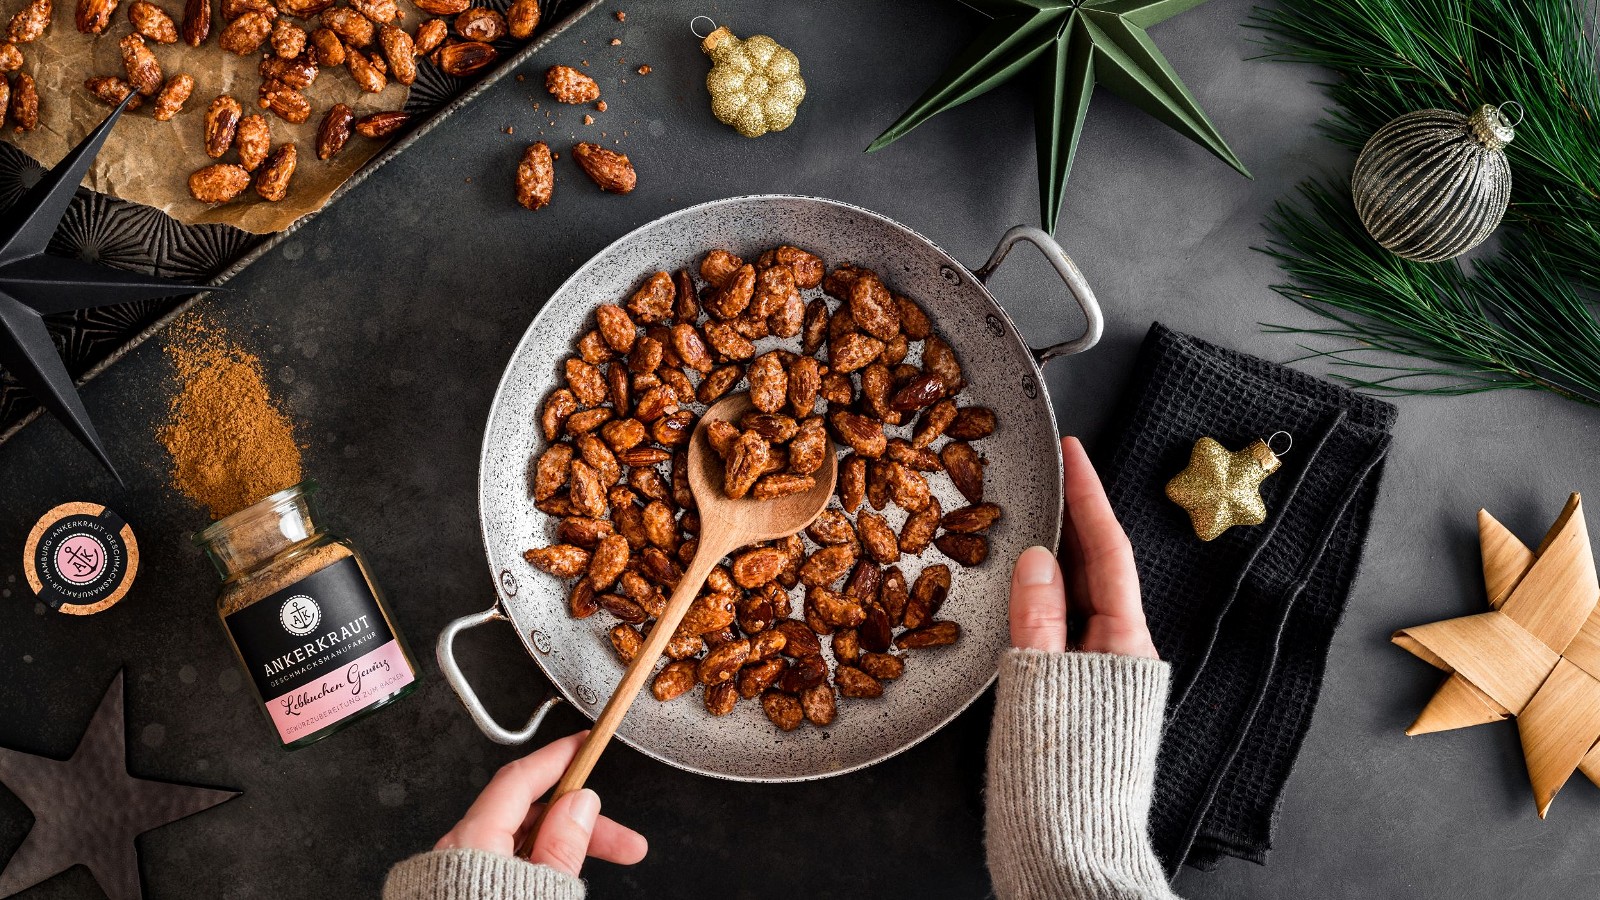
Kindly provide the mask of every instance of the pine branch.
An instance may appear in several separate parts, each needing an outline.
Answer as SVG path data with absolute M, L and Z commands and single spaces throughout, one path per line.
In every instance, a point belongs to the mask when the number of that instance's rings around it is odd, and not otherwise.
M 1537 388 L 1600 407 L 1600 325 L 1571 283 L 1542 262 L 1550 254 L 1534 234 L 1511 235 L 1499 255 L 1468 275 L 1457 262 L 1415 264 L 1387 252 L 1367 235 L 1353 209 L 1347 188 L 1315 180 L 1301 186 L 1299 203 L 1279 203 L 1266 224 L 1273 239 L 1261 250 L 1276 259 L 1292 281 L 1273 286 L 1281 296 L 1333 321 L 1329 326 L 1311 329 L 1268 325 L 1268 331 L 1325 337 L 1353 343 L 1356 347 L 1317 352 L 1347 369 L 1388 372 L 1383 378 L 1345 372 L 1344 379 L 1359 387 L 1389 393 L 1462 393 L 1505 388 Z M 1433 365 L 1367 361 L 1351 354 L 1365 349 L 1422 358 Z
M 1333 339 L 1355 345 L 1319 353 L 1347 369 L 1346 378 L 1361 387 L 1391 393 L 1461 393 L 1508 388 L 1537 388 L 1600 406 L 1600 328 L 1588 303 L 1600 292 L 1600 82 L 1595 41 L 1586 28 L 1596 12 L 1588 0 L 1281 0 L 1277 8 L 1257 8 L 1249 24 L 1261 30 L 1265 57 L 1330 67 L 1341 77 L 1327 88 L 1335 105 L 1321 126 L 1334 141 L 1356 149 L 1390 118 L 1429 106 L 1469 113 L 1482 104 L 1517 100 L 1527 112 L 1508 151 L 1514 187 L 1499 252 L 1469 275 L 1458 263 L 1416 264 L 1387 253 L 1367 236 L 1353 211 L 1346 187 L 1313 182 L 1302 185 L 1299 203 L 1281 203 L 1267 223 L 1273 239 L 1267 251 L 1293 280 L 1276 288 L 1283 296 L 1332 320 L 1327 328 L 1270 330 Z M 1421 358 L 1423 365 L 1358 357 L 1366 349 Z

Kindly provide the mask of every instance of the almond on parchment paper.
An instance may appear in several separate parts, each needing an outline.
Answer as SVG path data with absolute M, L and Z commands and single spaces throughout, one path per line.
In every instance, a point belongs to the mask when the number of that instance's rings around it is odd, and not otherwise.
M 255 184 L 258 195 L 269 202 L 281 201 L 287 194 L 289 184 L 297 164 L 297 149 L 295 143 L 287 143 L 278 148 L 269 159 L 264 167 L 257 173 Z
M 137 0 L 129 6 L 129 18 L 135 30 L 146 39 L 162 44 L 172 44 L 178 42 L 178 33 L 176 25 L 172 19 L 163 9 L 147 0 Z
M 123 79 L 112 76 L 97 76 L 85 80 L 85 87 L 93 97 L 110 106 L 118 105 L 131 94 L 135 93 L 133 87 Z M 127 108 L 131 111 L 141 106 L 141 99 L 134 99 Z
M 10 41 L 18 44 L 31 42 L 42 36 L 50 24 L 53 9 L 51 0 L 32 0 L 11 18 L 8 25 L 7 36 Z
M 119 43 L 128 82 L 143 95 L 152 96 L 161 90 L 164 82 L 160 66 L 154 54 L 145 44 L 143 37 L 137 34 L 128 34 Z
M 195 82 L 193 77 L 185 73 L 180 73 L 171 78 L 156 97 L 152 116 L 158 121 L 169 121 L 179 113 L 193 92 Z
M 326 160 L 333 158 L 342 150 L 351 133 L 351 126 L 355 117 L 352 108 L 342 103 L 336 103 L 328 110 L 319 126 L 316 142 L 316 154 L 319 159 Z
M 200 47 L 209 35 L 211 28 L 211 0 L 186 0 L 182 30 L 184 42 L 194 47 Z
M 251 177 L 249 172 L 237 165 L 218 163 L 201 169 L 192 174 L 189 179 L 189 189 L 192 196 L 199 201 L 207 203 L 219 203 L 233 200 L 250 185 Z
M 355 120 L 353 126 L 357 133 L 371 139 L 381 139 L 398 131 L 410 119 L 410 114 L 398 110 L 376 112 Z
M 263 115 L 252 114 L 241 119 L 238 124 L 235 141 L 238 151 L 240 165 L 248 171 L 254 172 L 269 156 L 271 149 L 271 134 L 270 123 Z
M 9 113 L 16 132 L 26 132 L 34 130 L 38 126 L 39 110 L 39 97 L 34 79 L 26 73 L 18 72 L 10 96 Z
M 229 95 L 223 95 L 214 99 L 204 118 L 204 142 L 207 155 L 213 158 L 221 158 L 232 147 L 237 127 L 242 114 L 242 108 L 238 101 Z

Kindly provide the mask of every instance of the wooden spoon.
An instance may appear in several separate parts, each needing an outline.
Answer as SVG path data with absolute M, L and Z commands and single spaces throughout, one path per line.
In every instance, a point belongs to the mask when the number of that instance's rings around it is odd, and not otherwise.
M 718 419 L 736 423 L 753 408 L 746 393 L 719 401 L 702 416 L 691 438 L 688 453 L 688 482 L 696 502 L 700 523 L 698 549 L 663 610 L 584 742 L 546 802 L 545 809 L 566 794 L 581 788 L 651 673 L 687 611 L 716 564 L 731 553 L 750 544 L 787 537 L 804 529 L 826 508 L 835 488 L 837 461 L 830 441 L 823 466 L 815 473 L 816 485 L 808 491 L 766 501 L 751 498 L 729 499 L 723 491 L 723 464 L 705 434 L 707 423 Z M 527 857 L 538 829 L 537 821 L 517 851 Z

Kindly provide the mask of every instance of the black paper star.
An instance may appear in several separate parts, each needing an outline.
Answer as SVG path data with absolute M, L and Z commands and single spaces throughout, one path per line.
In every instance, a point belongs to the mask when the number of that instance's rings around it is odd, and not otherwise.
M 44 252 L 85 174 L 129 101 L 125 101 L 8 211 L 0 225 L 0 365 L 33 394 L 41 405 L 51 412 L 121 481 L 86 411 L 42 318 L 47 315 L 194 292 L 195 288 L 176 281 L 108 268 Z
M 867 148 L 869 153 L 884 148 L 937 114 L 976 97 L 1006 81 L 1037 61 L 1036 121 L 1042 221 L 1046 230 L 1055 231 L 1065 187 L 1094 86 L 1099 83 L 1204 147 L 1245 176 L 1250 176 L 1148 35 L 1146 29 L 1205 2 L 1201 0 L 965 0 L 994 18 L 917 102 Z
M 36 819 L 22 844 L 0 872 L 0 898 L 12 896 L 80 863 L 86 865 L 110 900 L 140 900 L 142 893 L 135 839 L 138 835 L 235 798 L 239 792 L 200 788 L 130 777 L 126 769 L 123 674 L 117 673 L 72 757 L 63 761 L 0 748 L 0 781 L 27 805 Z

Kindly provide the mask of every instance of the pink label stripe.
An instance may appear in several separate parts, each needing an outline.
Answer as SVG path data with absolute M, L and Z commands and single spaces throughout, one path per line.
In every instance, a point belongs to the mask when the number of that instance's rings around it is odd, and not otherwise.
M 354 714 L 411 683 L 414 676 L 398 643 L 391 641 L 320 678 L 267 701 L 267 708 L 284 744 L 292 743 Z

